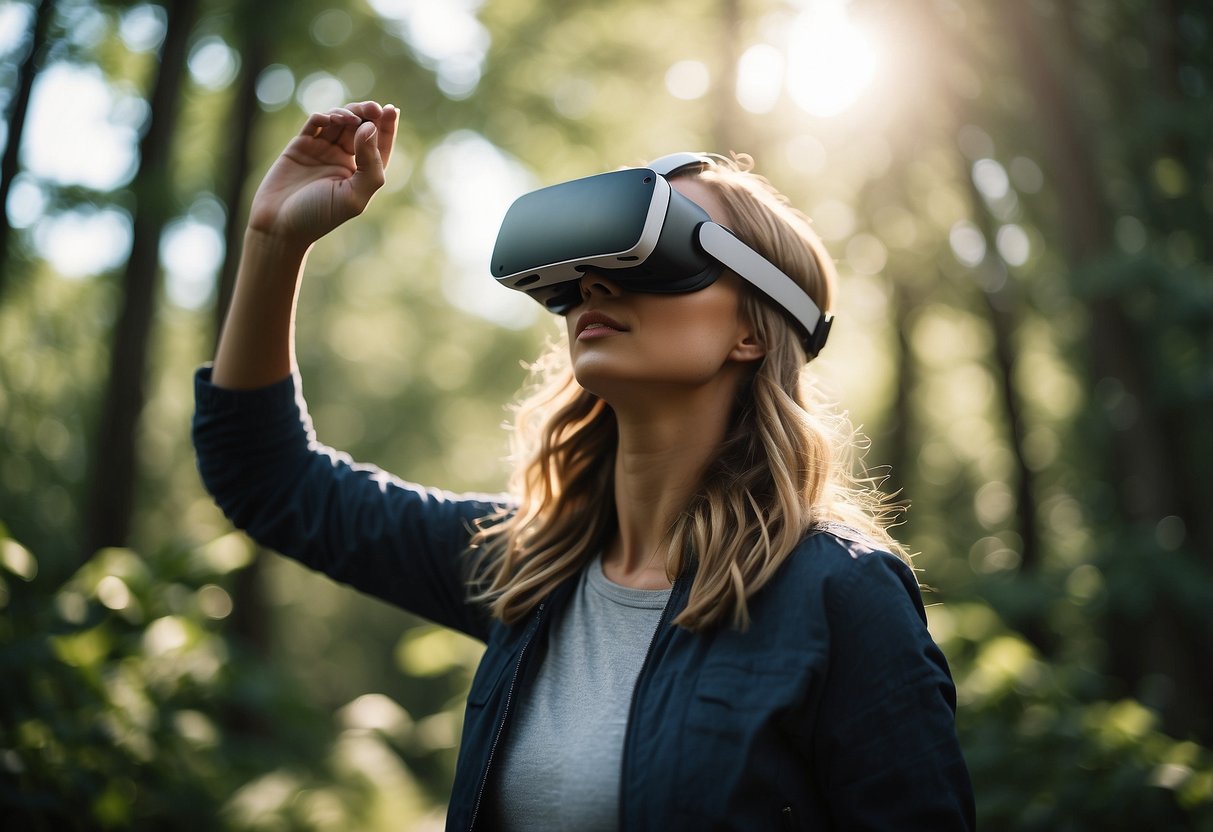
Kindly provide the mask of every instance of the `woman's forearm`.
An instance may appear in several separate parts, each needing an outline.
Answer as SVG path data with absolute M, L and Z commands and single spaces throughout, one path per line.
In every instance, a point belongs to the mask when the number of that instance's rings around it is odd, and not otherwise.
M 289 375 L 294 367 L 293 323 L 295 302 L 308 247 L 287 243 L 251 228 L 246 233 L 233 297 L 223 326 L 214 362 L 212 382 L 219 386 L 232 389 L 255 389 L 277 382 Z
M 221 335 L 211 379 L 214 385 L 234 389 L 253 389 L 267 386 L 288 376 L 294 368 L 293 319 L 297 291 L 308 248 L 338 225 L 362 213 L 377 190 L 382 186 L 396 131 L 399 111 L 373 102 L 357 102 L 322 113 L 313 113 L 267 172 L 252 202 L 233 297 Z

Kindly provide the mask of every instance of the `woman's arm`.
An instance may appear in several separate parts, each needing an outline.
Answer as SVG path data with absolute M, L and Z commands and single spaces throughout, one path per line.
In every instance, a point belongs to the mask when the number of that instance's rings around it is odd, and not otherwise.
M 484 638 L 488 618 L 467 603 L 467 546 L 472 526 L 498 507 L 489 499 L 456 496 L 399 480 L 371 466 L 361 465 L 316 441 L 294 371 L 293 314 L 302 268 L 309 246 L 342 222 L 360 214 L 383 181 L 399 118 L 396 109 L 365 101 L 311 116 L 268 172 L 254 197 L 234 294 L 213 367 L 201 369 L 197 377 L 193 436 L 201 479 L 227 517 L 257 541 L 338 580 L 445 625 Z
M 223 388 L 244 389 L 263 387 L 286 378 L 294 367 L 293 324 L 295 301 L 306 254 L 312 244 L 340 224 L 360 214 L 383 183 L 396 133 L 399 111 L 370 101 L 311 115 L 268 172 L 253 198 L 235 289 L 215 357 L 212 383 Z
M 300 393 L 298 374 L 256 390 L 231 390 L 210 383 L 210 368 L 201 368 L 196 377 L 193 437 L 201 480 L 227 518 L 257 542 L 345 584 L 431 620 L 484 640 L 488 621 L 485 609 L 468 603 L 468 542 L 474 525 L 503 507 L 501 499 L 476 495 L 456 495 L 400 480 L 372 466 L 355 463 L 346 455 L 318 443 Z
M 827 686 L 818 715 L 817 766 L 824 774 L 823 790 L 838 828 L 861 830 L 895 829 L 928 832 L 963 832 L 974 828 L 974 796 L 955 728 L 956 692 L 944 656 L 930 636 L 917 584 L 910 568 L 889 554 L 873 552 L 860 556 L 829 594 L 830 659 Z

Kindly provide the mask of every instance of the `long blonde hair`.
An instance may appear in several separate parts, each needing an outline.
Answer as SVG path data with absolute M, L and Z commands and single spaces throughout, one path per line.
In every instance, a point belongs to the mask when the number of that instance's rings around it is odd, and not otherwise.
M 689 557 L 697 563 L 688 604 L 673 623 L 700 632 L 727 621 L 741 629 L 748 625 L 747 600 L 764 586 L 815 523 L 842 522 L 908 562 L 906 550 L 887 532 L 896 510 L 871 482 L 852 473 L 859 439 L 844 416 L 822 402 L 802 374 L 807 359 L 798 331 L 783 312 L 745 285 L 742 307 L 766 351 L 737 397 L 729 430 L 698 491 L 676 519 L 667 538 L 666 571 L 671 581 L 683 572 Z M 480 588 L 475 596 L 505 623 L 514 623 L 606 546 L 615 530 L 614 475 L 617 429 L 613 409 L 576 382 L 569 363 L 567 343 L 555 342 L 532 367 L 531 382 L 515 409 L 510 490 L 520 500 L 515 509 L 484 522 L 473 537 Z M 808 220 L 763 178 L 750 172 L 750 157 L 738 156 L 733 160 L 719 159 L 693 175 L 716 192 L 726 209 L 729 229 L 799 283 L 822 309 L 830 309 L 837 274 Z

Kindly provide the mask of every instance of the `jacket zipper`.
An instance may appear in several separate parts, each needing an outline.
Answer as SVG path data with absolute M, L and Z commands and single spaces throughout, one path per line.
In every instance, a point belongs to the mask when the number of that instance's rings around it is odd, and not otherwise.
M 517 685 L 519 674 L 528 649 L 538 629 L 538 623 L 547 603 L 542 601 L 537 608 L 534 622 L 530 633 L 521 647 L 508 691 L 502 716 L 497 728 L 479 787 L 470 823 L 468 828 L 470 832 L 475 829 L 479 812 L 486 788 L 495 753 L 509 718 L 513 694 Z
M 633 714 L 635 710 L 638 697 L 638 692 L 650 662 L 652 652 L 670 609 L 674 603 L 682 580 L 681 576 L 673 582 L 670 595 L 662 612 L 652 636 L 634 686 L 625 731 L 625 741 L 621 759 L 621 772 L 627 770 L 628 752 L 634 727 Z M 622 831 L 624 818 L 624 790 L 621 777 L 621 786 L 618 801 L 618 817 L 617 821 Z

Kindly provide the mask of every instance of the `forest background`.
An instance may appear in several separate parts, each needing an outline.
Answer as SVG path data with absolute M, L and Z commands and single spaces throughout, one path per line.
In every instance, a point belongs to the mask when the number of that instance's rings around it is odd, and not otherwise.
M 743 151 L 812 218 L 843 273 L 833 341 L 810 371 L 869 437 L 868 467 L 912 506 L 898 534 L 919 554 L 932 628 L 958 679 L 960 728 L 985 830 L 1213 829 L 1213 139 L 1213 7 L 1198 0 L 666 0 L 530 0 L 175 0 L 9 0 L 0 6 L 0 218 L 0 814 L 24 829 L 439 829 L 443 818 L 467 687 L 480 646 L 310 574 L 234 533 L 200 487 L 189 441 L 193 369 L 209 357 L 231 283 L 247 202 L 261 174 L 309 112 L 368 97 L 402 107 L 401 135 L 388 186 L 366 214 L 315 247 L 299 304 L 299 361 L 321 439 L 410 479 L 453 489 L 503 488 L 506 408 L 553 323 L 532 303 L 492 284 L 486 265 L 496 226 L 510 199 L 528 189 L 685 149 Z

